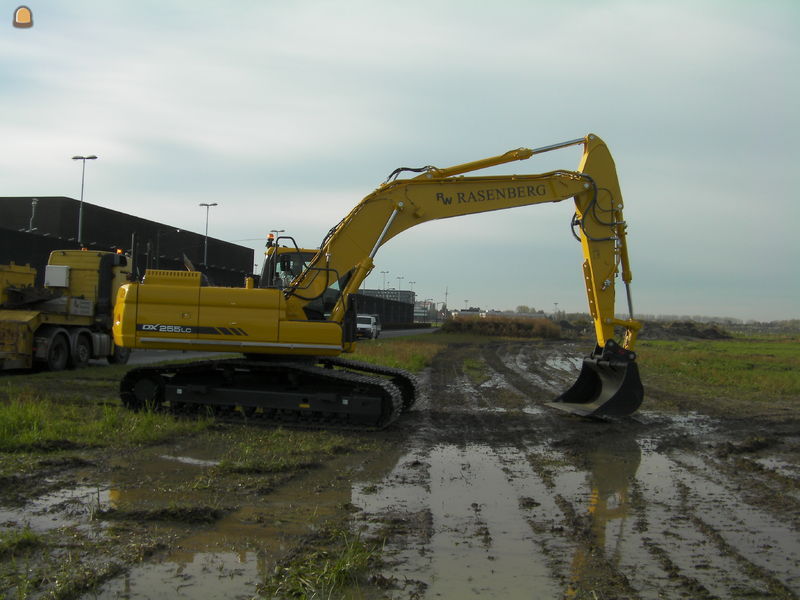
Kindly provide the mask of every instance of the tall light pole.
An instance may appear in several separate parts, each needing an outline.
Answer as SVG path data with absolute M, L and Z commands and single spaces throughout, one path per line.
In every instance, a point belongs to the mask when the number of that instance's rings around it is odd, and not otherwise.
M 31 203 L 31 213 L 28 231 L 30 232 L 34 231 L 34 221 L 35 217 L 36 207 L 38 203 L 38 198 L 32 198 Z
M 383 290 L 386 290 L 386 275 L 390 272 L 388 271 L 380 271 L 383 276 Z
M 82 232 L 83 222 L 83 206 L 84 194 L 85 168 L 86 160 L 94 160 L 98 158 L 96 155 L 90 155 L 86 156 L 73 156 L 72 160 L 82 160 L 82 170 L 81 187 L 79 211 L 78 227 L 77 240 L 79 245 L 83 244 Z
M 204 250 L 204 255 L 203 264 L 207 267 L 207 260 L 208 238 L 208 229 L 209 213 L 210 207 L 217 206 L 219 203 L 200 203 L 199 206 L 206 207 L 206 220 L 205 227 Z
M 397 277 L 398 283 L 398 291 L 402 290 L 401 289 L 401 282 L 404 278 L 404 276 L 399 276 Z

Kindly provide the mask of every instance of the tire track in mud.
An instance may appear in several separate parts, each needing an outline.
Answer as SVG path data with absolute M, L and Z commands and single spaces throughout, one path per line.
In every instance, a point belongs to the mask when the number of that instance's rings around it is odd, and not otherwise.
M 668 416 L 645 412 L 638 418 L 605 423 L 576 419 L 541 407 L 574 381 L 580 364 L 580 350 L 572 344 L 515 342 L 450 348 L 434 361 L 427 381 L 427 400 L 400 422 L 408 435 L 407 452 L 388 477 L 372 489 L 354 488 L 353 500 L 367 529 L 385 539 L 388 565 L 382 575 L 393 584 L 392 598 L 712 598 L 797 598 L 800 591 L 800 545 L 794 495 L 785 504 L 767 498 L 774 491 L 796 492 L 797 478 L 759 466 L 742 473 L 736 461 L 755 461 L 755 457 L 714 453 L 712 449 L 739 442 L 725 424 L 690 415 Z M 461 368 L 465 359 L 482 359 L 488 371 L 488 380 L 474 385 Z

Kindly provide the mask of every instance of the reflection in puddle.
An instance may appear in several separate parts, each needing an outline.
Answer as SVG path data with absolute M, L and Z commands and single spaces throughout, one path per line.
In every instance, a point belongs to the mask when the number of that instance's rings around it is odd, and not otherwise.
M 208 598 L 245 599 L 253 597 L 253 591 L 260 580 L 266 565 L 260 564 L 254 552 L 240 553 L 196 553 L 172 555 L 159 564 L 143 564 L 132 569 L 123 576 L 104 585 L 95 593 L 91 594 L 91 598 L 123 598 L 131 600 L 160 600 Z
M 570 568 L 570 582 L 565 593 L 565 598 L 576 598 L 594 588 L 596 579 L 605 575 L 604 571 L 619 569 L 622 547 L 626 532 L 625 526 L 629 511 L 629 486 L 636 474 L 641 461 L 641 450 L 635 439 L 628 436 L 621 436 L 612 440 L 600 439 L 589 441 L 584 449 L 589 470 L 586 477 L 590 492 L 586 517 L 589 523 L 588 529 L 591 534 L 587 536 L 577 535 L 578 543 Z M 577 515 L 573 525 L 579 532 L 581 515 Z

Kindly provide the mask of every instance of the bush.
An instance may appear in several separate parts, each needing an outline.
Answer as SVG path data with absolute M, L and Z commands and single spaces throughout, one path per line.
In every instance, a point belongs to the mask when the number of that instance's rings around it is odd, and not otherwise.
M 471 333 L 480 335 L 512 337 L 557 339 L 561 337 L 561 327 L 548 319 L 540 318 L 532 318 L 495 317 L 477 318 L 471 318 L 457 318 L 446 321 L 441 327 L 441 331 L 447 333 Z

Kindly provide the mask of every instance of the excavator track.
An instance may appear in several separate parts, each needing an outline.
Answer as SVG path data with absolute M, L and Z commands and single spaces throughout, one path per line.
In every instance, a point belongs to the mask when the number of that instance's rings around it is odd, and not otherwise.
M 194 412 L 204 409 L 223 419 L 237 415 L 252 419 L 295 427 L 358 430 L 380 430 L 392 424 L 401 414 L 404 403 L 404 392 L 393 380 L 398 373 L 377 374 L 381 371 L 361 369 L 363 373 L 345 369 L 346 365 L 323 364 L 319 366 L 310 361 L 258 361 L 242 359 L 223 359 L 175 365 L 134 368 L 126 374 L 120 385 L 120 396 L 123 404 L 133 410 L 157 410 L 168 409 L 174 412 Z
M 402 396 L 403 406 L 403 411 L 409 410 L 415 403 L 420 394 L 420 389 L 417 379 L 407 371 L 401 369 L 364 362 L 340 358 L 324 358 L 319 361 L 323 365 L 343 368 L 349 371 L 355 371 L 389 377 L 392 383 L 399 388 Z

